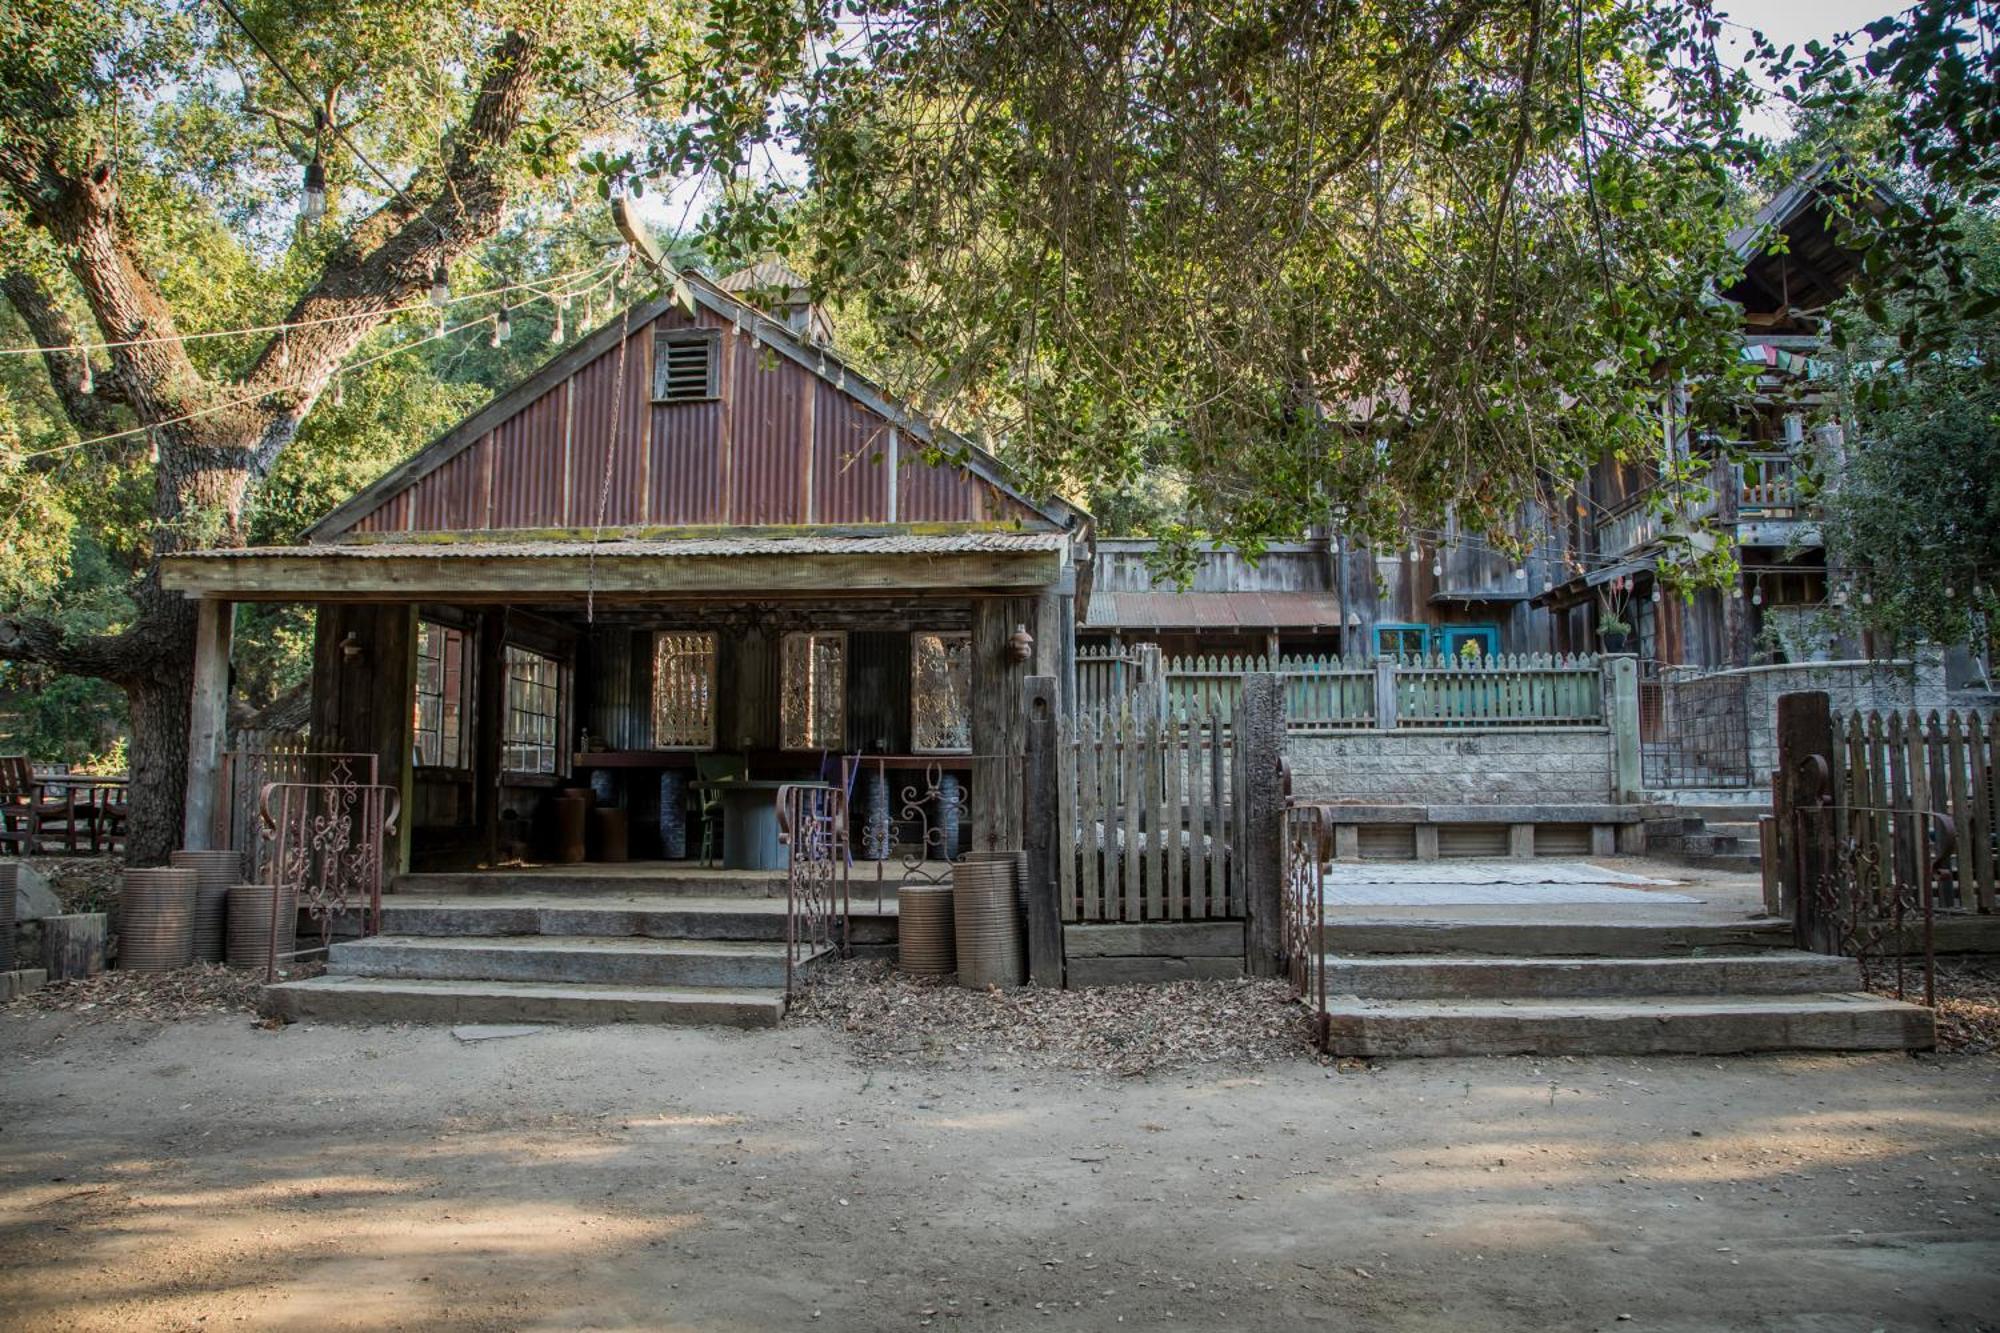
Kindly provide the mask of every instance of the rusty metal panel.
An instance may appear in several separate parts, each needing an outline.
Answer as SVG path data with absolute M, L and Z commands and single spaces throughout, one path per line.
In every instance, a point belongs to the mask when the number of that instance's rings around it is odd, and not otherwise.
M 418 531 L 460 530 L 484 526 L 483 498 L 479 493 L 481 455 L 484 443 L 483 439 L 458 454 L 418 481 L 405 493 L 412 498 L 411 527 Z
M 805 472 L 809 458 L 804 445 L 808 407 L 818 408 L 812 393 L 813 378 L 809 371 L 746 340 L 736 341 L 731 401 L 729 508 L 725 521 L 740 524 L 789 524 L 805 522 Z
M 818 523 L 874 523 L 888 520 L 889 422 L 834 386 L 821 381 L 817 382 L 814 418 L 812 507 L 807 520 Z
M 906 440 L 902 453 L 899 486 L 898 520 L 902 522 L 941 522 L 978 521 L 988 517 L 981 502 L 980 481 L 963 468 L 949 462 L 931 465 Z
M 499 528 L 562 526 L 565 517 L 564 492 L 567 476 L 565 468 L 571 382 L 565 382 L 543 395 L 516 416 L 498 425 L 493 433 L 492 525 Z
M 599 506 L 603 503 L 602 524 L 612 527 L 645 522 L 646 499 L 642 485 L 651 430 L 650 396 L 652 324 L 631 328 L 624 344 L 622 367 L 616 346 L 584 366 L 568 381 L 575 395 L 570 427 L 570 463 L 567 516 L 558 526 L 593 527 L 600 523 Z M 622 404 L 613 405 L 614 394 L 622 398 Z

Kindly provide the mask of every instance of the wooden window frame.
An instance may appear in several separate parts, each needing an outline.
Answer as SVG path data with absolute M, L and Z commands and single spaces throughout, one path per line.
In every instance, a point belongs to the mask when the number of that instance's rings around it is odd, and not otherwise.
M 564 743 L 571 692 L 568 664 L 560 656 L 526 645 L 509 641 L 504 646 L 502 656 L 502 678 L 506 696 L 503 702 L 501 724 L 501 771 L 504 779 L 515 784 L 552 783 L 559 781 L 566 775 L 568 768 Z M 516 743 L 514 727 L 517 711 L 513 698 L 515 653 L 549 663 L 553 669 L 553 711 L 547 714 L 535 713 L 526 715 L 549 718 L 553 731 L 546 746 L 551 752 L 551 767 L 547 769 L 525 769 L 511 765 L 510 749 L 525 748 L 525 743 Z
M 1424 645 L 1418 656 L 1430 654 L 1435 636 L 1433 626 L 1408 622 L 1378 622 L 1371 631 L 1373 655 L 1377 657 L 1390 656 L 1402 657 L 1402 652 L 1392 653 L 1384 651 L 1383 638 L 1384 633 L 1401 634 L 1417 632 L 1424 636 Z
M 697 752 L 712 751 L 716 748 L 718 675 L 719 671 L 719 635 L 712 630 L 682 629 L 655 629 L 651 641 L 653 670 L 649 698 L 649 714 L 653 731 L 653 749 L 669 752 Z M 670 637 L 699 637 L 708 640 L 708 676 L 706 684 L 706 738 L 700 742 L 662 743 L 658 737 L 659 721 L 658 693 L 660 684 L 659 659 L 661 642 Z
M 649 397 L 652 404 L 669 406 L 682 404 L 713 402 L 720 398 L 721 332 L 714 329 L 687 328 L 655 331 Z M 667 347 L 697 345 L 705 347 L 707 377 L 705 391 L 702 395 L 664 396 L 666 385 L 663 380 L 670 362 L 664 351 Z
M 942 641 L 958 640 L 966 645 L 968 670 L 970 666 L 971 635 L 969 631 L 945 630 L 915 630 L 910 633 L 910 722 L 911 754 L 955 755 L 973 753 L 970 737 L 972 697 L 971 683 L 968 678 L 965 701 L 966 729 L 967 740 L 963 746 L 941 747 L 918 744 L 918 702 L 920 683 L 918 668 L 919 643 L 922 639 L 933 638 Z
M 789 752 L 806 753 L 843 749 L 851 721 L 846 694 L 849 664 L 851 660 L 849 637 L 847 630 L 800 630 L 787 632 L 779 636 L 779 665 L 778 736 L 780 750 Z M 786 734 L 786 701 L 789 696 L 791 655 L 788 648 L 791 641 L 800 638 L 811 640 L 831 639 L 838 642 L 840 662 L 840 692 L 838 702 L 839 734 L 832 737 L 806 737 L 803 745 L 792 745 L 793 738 Z M 810 649 L 807 658 L 809 672 L 817 657 Z
M 427 617 L 419 617 L 417 629 L 417 666 L 413 689 L 413 725 L 412 764 L 420 772 L 432 774 L 464 774 L 472 769 L 468 754 L 477 718 L 475 689 L 477 653 L 475 634 L 470 630 Z M 440 632 L 446 653 L 452 636 L 458 639 L 458 680 L 456 692 L 456 743 L 451 753 L 445 753 L 445 726 L 446 704 L 450 701 L 449 656 L 439 655 L 439 689 L 433 694 L 425 689 L 424 633 L 432 628 Z M 425 729 L 422 724 L 423 702 L 427 695 L 439 699 L 438 760 L 430 763 L 422 758 Z

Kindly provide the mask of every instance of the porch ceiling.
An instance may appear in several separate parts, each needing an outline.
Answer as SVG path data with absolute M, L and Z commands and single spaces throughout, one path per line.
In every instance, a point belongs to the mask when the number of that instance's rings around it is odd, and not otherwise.
M 1338 595 L 1329 591 L 1149 592 L 1099 592 L 1091 599 L 1085 628 L 1250 630 L 1336 628 L 1343 623 Z
M 167 557 L 162 563 L 162 586 L 189 596 L 249 601 L 451 601 L 511 603 L 592 595 L 599 598 L 851 592 L 878 593 L 923 589 L 1006 591 L 1046 588 L 1060 579 L 1071 537 L 1063 532 L 982 532 L 944 534 L 721 536 L 668 540 L 428 542 L 384 542 L 199 551 Z

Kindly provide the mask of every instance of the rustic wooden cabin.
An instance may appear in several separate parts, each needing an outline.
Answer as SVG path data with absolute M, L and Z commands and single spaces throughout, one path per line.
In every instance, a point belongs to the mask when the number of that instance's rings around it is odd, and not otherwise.
M 218 791 L 232 603 L 243 601 L 309 602 L 318 609 L 310 729 L 312 750 L 369 754 L 407 813 L 386 852 L 390 869 L 472 866 L 554 855 L 553 795 L 586 782 L 628 814 L 629 856 L 658 858 L 671 843 L 662 830 L 703 772 L 763 782 L 835 777 L 841 756 L 869 755 L 877 772 L 939 768 L 965 785 L 970 845 L 1019 847 L 1020 684 L 1029 673 L 1066 677 L 1073 656 L 1077 557 L 1088 531 L 1081 511 L 1024 495 L 993 457 L 913 416 L 840 359 L 814 311 L 755 309 L 722 285 L 687 277 L 689 308 L 668 296 L 626 310 L 341 505 L 294 546 L 202 551 L 167 560 L 164 584 L 202 603 L 188 845 L 200 847 L 227 792 Z M 699 856 L 707 823 L 699 809 L 680 809 L 693 822 L 684 851 Z

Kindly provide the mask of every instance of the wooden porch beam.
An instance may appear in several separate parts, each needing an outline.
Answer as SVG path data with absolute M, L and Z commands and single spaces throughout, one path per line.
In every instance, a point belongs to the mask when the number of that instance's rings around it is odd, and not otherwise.
M 370 601 L 440 600 L 461 603 L 511 604 L 543 597 L 650 597 L 713 594 L 737 597 L 802 592 L 884 592 L 942 589 L 1001 592 L 1039 590 L 1058 581 L 1062 555 L 1054 551 L 834 556 L 761 555 L 682 557 L 603 555 L 593 561 L 583 556 L 529 557 L 485 556 L 170 556 L 162 563 L 162 586 L 191 596 L 249 601 Z

